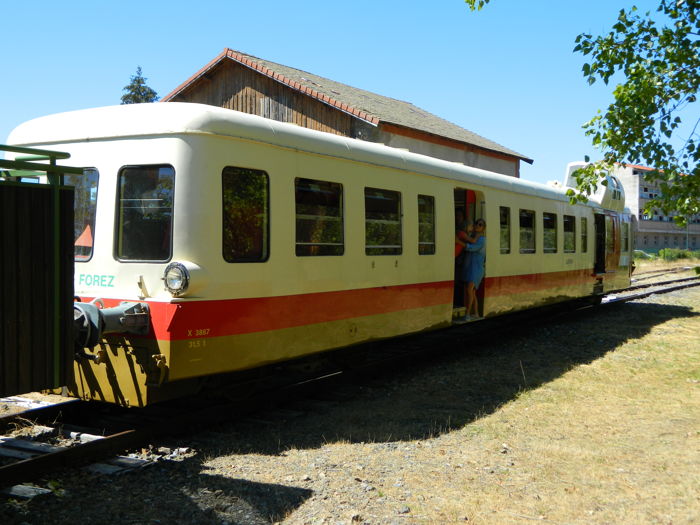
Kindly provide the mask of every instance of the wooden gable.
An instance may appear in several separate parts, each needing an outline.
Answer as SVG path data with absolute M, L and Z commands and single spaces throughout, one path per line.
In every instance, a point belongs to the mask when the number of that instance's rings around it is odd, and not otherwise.
M 165 97 L 163 101 L 202 103 L 239 111 L 320 131 L 378 143 L 446 160 L 518 177 L 520 160 L 532 163 L 531 159 L 408 103 L 349 86 L 299 70 L 253 57 L 227 48 L 211 62 Z

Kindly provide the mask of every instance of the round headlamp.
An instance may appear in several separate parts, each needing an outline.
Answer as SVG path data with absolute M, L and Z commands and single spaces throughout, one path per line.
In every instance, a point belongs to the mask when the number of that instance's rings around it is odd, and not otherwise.
M 183 295 L 188 289 L 190 281 L 190 274 L 186 267 L 182 263 L 174 262 L 167 266 L 164 272 L 164 282 L 166 290 L 175 296 Z

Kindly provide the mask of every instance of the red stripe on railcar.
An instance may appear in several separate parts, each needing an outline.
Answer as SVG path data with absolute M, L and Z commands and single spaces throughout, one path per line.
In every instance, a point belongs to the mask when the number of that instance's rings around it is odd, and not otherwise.
M 289 328 L 441 305 L 451 305 L 453 294 L 453 281 L 440 282 L 282 296 L 240 299 L 189 301 L 175 303 L 149 302 L 150 309 L 155 338 L 161 340 L 180 340 L 201 337 L 218 337 Z M 581 286 L 592 285 L 595 280 L 590 269 L 496 277 L 485 277 L 485 294 L 489 297 L 503 296 L 531 292 L 541 292 L 563 286 Z M 105 299 L 106 306 L 118 305 L 120 301 L 113 299 Z
M 148 334 L 160 340 L 179 340 L 200 337 L 217 337 L 282 329 L 359 317 L 369 316 L 440 305 L 452 305 L 453 281 L 427 283 L 283 296 L 220 300 L 185 301 L 176 303 L 148 301 L 154 333 Z M 122 300 L 104 298 L 105 307 L 117 306 Z M 87 301 L 92 298 L 82 298 Z
M 154 325 L 157 337 L 174 340 L 187 339 L 200 336 L 209 337 L 234 335 L 281 329 L 381 314 L 452 303 L 452 281 L 409 285 L 285 296 L 211 301 L 196 301 L 162 305 L 175 309 L 167 326 L 157 323 L 154 315 Z M 198 331 L 211 329 L 206 335 Z

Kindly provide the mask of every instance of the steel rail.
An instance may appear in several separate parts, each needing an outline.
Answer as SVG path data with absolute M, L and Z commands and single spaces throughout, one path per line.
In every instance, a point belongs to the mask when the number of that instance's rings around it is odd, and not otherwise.
M 656 294 L 662 294 L 693 287 L 700 286 L 700 276 L 688 279 L 681 279 L 674 281 L 670 281 L 667 283 L 680 282 L 684 282 L 675 286 L 666 286 L 659 289 L 654 289 L 647 291 L 628 295 L 616 296 L 613 294 L 606 295 L 600 305 L 613 304 L 622 302 L 626 302 L 647 297 Z M 638 288 L 654 288 L 654 286 L 660 286 L 662 283 L 657 283 L 646 286 L 641 286 Z M 608 296 L 608 300 L 604 299 Z M 624 292 L 625 290 L 620 291 Z
M 680 267 L 669 269 L 654 270 L 645 272 L 637 273 L 633 277 L 632 282 L 651 279 L 655 278 L 661 275 L 668 274 L 678 273 L 686 271 L 692 271 L 698 268 L 698 266 L 686 266 L 684 267 Z M 642 276 L 644 277 L 637 277 Z
M 81 406 L 86 404 L 78 398 L 67 400 L 63 402 L 27 409 L 20 412 L 0 416 L 0 433 L 3 433 L 12 427 L 19 427 L 26 426 L 27 422 L 36 423 L 46 423 L 56 419 L 63 415 L 73 413 L 80 410 Z
M 650 283 L 635 285 L 622 289 L 615 292 L 616 293 L 633 290 L 665 285 L 676 283 L 698 280 L 700 280 L 700 276 L 693 276 L 679 279 L 675 279 Z
M 0 486 L 10 486 L 36 478 L 46 473 L 58 468 L 81 465 L 119 452 L 143 440 L 144 436 L 137 430 L 126 430 L 100 439 L 62 448 L 44 454 L 40 454 L 0 467 Z

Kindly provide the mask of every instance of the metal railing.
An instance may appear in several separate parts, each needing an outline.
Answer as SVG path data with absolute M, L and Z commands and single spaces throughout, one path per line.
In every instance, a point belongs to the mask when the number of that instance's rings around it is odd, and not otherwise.
M 54 271 L 54 277 L 52 285 L 53 315 L 52 323 L 53 333 L 53 377 L 55 386 L 59 385 L 61 346 L 60 320 L 61 304 L 61 255 L 60 251 L 61 243 L 61 208 L 60 189 L 63 184 L 63 174 L 83 174 L 83 169 L 74 167 L 57 165 L 57 161 L 71 158 L 69 153 L 33 148 L 4 145 L 0 144 L 0 150 L 15 154 L 14 160 L 0 159 L 0 177 L 8 179 L 21 179 L 25 177 L 33 178 L 46 176 L 46 181 L 52 188 L 53 215 L 52 219 L 53 235 L 52 260 Z

